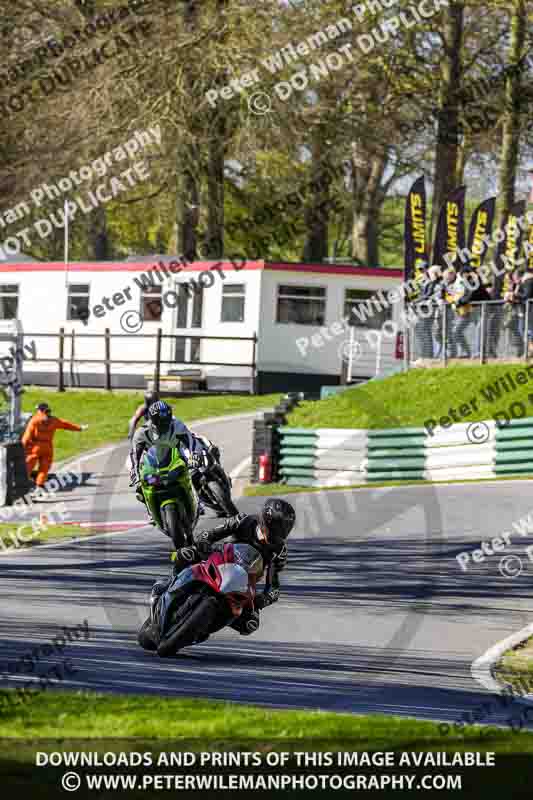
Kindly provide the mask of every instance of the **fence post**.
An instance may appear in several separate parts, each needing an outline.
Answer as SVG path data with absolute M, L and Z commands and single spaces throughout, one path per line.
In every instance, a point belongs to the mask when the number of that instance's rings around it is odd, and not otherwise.
M 162 330 L 160 327 L 157 331 L 156 346 L 155 366 L 154 377 L 153 392 L 159 395 L 160 391 L 160 369 L 161 359 L 162 337 Z
M 110 329 L 106 327 L 105 332 L 105 387 L 107 391 L 111 391 L 111 364 L 110 341 Z
M 441 358 L 443 362 L 443 366 L 446 367 L 447 365 L 447 334 L 448 324 L 447 326 L 448 309 L 449 307 L 445 304 L 443 304 L 442 309 L 442 347 Z
M 486 316 L 486 303 L 481 303 L 481 310 L 480 333 L 480 364 L 485 364 L 485 338 Z
M 528 299 L 525 304 L 524 329 L 524 360 L 526 364 L 528 360 L 528 351 L 529 329 L 530 302 Z
M 61 326 L 59 333 L 59 348 L 58 371 L 58 392 L 65 392 L 64 377 L 64 343 L 65 329 Z
M 257 394 L 257 368 L 256 359 L 257 339 L 257 335 L 254 331 L 253 338 L 252 366 L 252 394 L 255 395 Z

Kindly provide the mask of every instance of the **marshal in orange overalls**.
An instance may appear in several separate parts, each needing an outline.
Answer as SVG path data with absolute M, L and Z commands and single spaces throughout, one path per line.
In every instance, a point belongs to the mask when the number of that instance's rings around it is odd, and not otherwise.
M 36 480 L 37 486 L 42 487 L 46 481 L 53 459 L 53 438 L 56 430 L 61 429 L 75 431 L 81 431 L 83 427 L 50 415 L 43 411 L 38 410 L 31 419 L 26 428 L 21 440 L 25 449 L 26 463 L 29 478 L 38 462 L 38 472 Z

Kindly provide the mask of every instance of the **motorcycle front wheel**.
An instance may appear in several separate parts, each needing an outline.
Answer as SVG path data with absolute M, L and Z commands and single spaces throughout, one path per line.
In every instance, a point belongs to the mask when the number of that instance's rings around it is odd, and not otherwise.
M 167 657 L 175 654 L 182 648 L 193 644 L 207 635 L 211 629 L 220 612 L 218 600 L 214 597 L 202 593 L 189 596 L 185 602 L 177 611 L 173 623 L 166 634 L 161 638 L 157 650 L 159 657 Z
M 189 533 L 190 526 L 187 523 L 183 510 L 175 503 L 168 503 L 161 508 L 161 518 L 164 530 L 171 539 L 176 549 L 177 550 L 191 543 Z

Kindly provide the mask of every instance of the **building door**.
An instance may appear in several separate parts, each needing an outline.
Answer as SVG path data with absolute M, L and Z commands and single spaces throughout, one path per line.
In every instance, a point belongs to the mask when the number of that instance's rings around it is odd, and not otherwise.
M 200 339 L 186 334 L 192 329 L 202 327 L 203 300 L 203 287 L 194 287 L 189 284 L 177 284 L 178 301 L 176 308 L 176 335 L 175 358 L 176 363 L 192 363 L 200 361 Z

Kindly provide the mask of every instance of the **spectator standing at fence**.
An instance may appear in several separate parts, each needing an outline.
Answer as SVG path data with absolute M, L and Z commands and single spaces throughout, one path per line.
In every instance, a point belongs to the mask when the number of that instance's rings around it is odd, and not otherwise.
M 441 298 L 444 303 L 443 312 L 446 316 L 446 339 L 441 345 L 447 349 L 447 355 L 450 357 L 456 357 L 455 324 L 455 315 L 453 305 L 457 297 L 456 287 L 457 277 L 457 271 L 452 267 L 448 267 L 443 274 L 443 280 L 441 290 Z
M 472 352 L 466 335 L 474 320 L 471 299 L 479 281 L 477 277 L 469 267 L 464 267 L 460 273 L 456 274 L 456 278 L 451 288 L 451 308 L 454 313 L 452 325 L 450 327 L 450 349 L 452 358 L 472 358 Z
M 425 291 L 428 280 L 428 275 L 427 266 L 423 266 L 423 275 L 421 281 L 421 288 L 417 297 L 413 301 L 413 308 L 417 317 L 415 325 L 415 330 L 417 345 L 417 358 L 431 358 L 432 354 L 431 339 L 427 335 L 427 321 L 424 316 L 426 306 L 425 299 Z
M 474 358 L 479 358 L 481 354 L 482 317 L 484 316 L 484 331 L 483 336 L 486 345 L 488 338 L 490 307 L 487 303 L 492 299 L 478 272 L 470 267 L 466 266 L 462 271 L 462 277 L 469 289 L 469 296 L 467 302 L 472 308 L 470 319 L 473 323 L 474 343 Z M 486 346 L 483 351 L 486 352 Z
M 434 330 L 435 319 L 438 314 L 438 308 L 442 301 L 442 274 L 439 266 L 433 265 L 427 271 L 427 279 L 423 287 L 420 298 L 420 302 L 424 304 L 424 317 L 420 319 L 421 331 L 421 337 L 424 347 L 424 353 L 423 357 L 430 358 L 438 358 L 440 353 L 441 338 L 436 338 Z
M 38 466 L 36 481 L 36 486 L 40 488 L 45 484 L 51 466 L 53 462 L 53 440 L 55 431 L 59 429 L 75 431 L 81 431 L 87 429 L 87 425 L 78 425 L 56 417 L 52 416 L 50 408 L 47 403 L 42 403 L 37 406 L 36 412 L 31 418 L 23 434 L 21 441 L 25 449 L 26 463 L 29 478 L 31 479 L 34 468 Z
M 527 334 L 528 354 L 529 356 L 530 342 L 533 338 L 533 303 L 528 302 L 533 300 L 533 269 L 527 266 L 516 292 L 516 296 L 521 306 L 519 320 L 519 330 L 522 341 L 525 342 L 525 334 L 526 316 L 528 321 L 528 330 Z
M 508 332 L 510 346 L 514 349 L 516 358 L 520 358 L 523 354 L 523 336 L 520 332 L 521 327 L 520 316 L 522 311 L 518 294 L 521 282 L 521 274 L 519 270 L 515 268 L 509 277 L 509 285 L 507 290 L 504 295 L 503 322 L 503 326 Z

